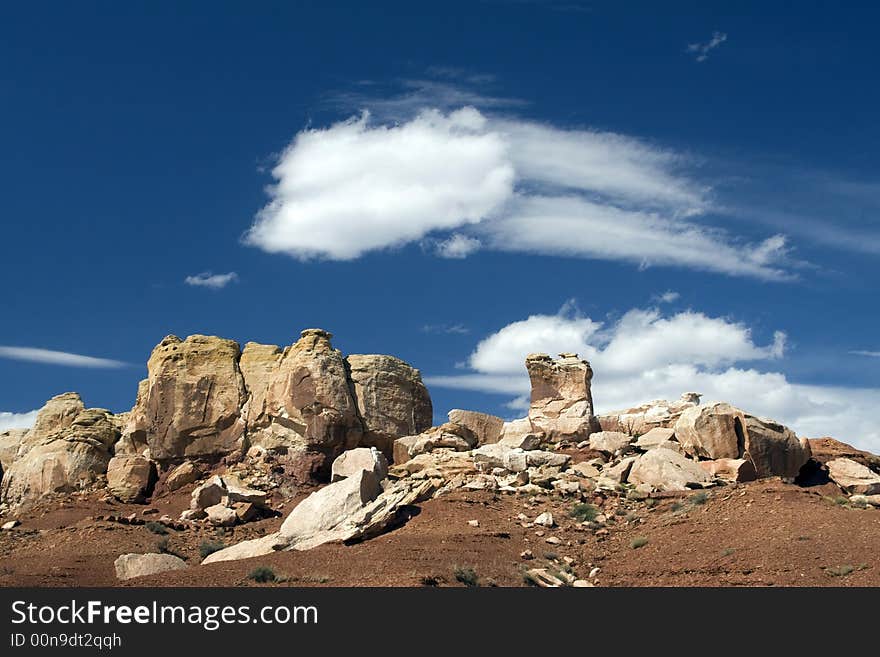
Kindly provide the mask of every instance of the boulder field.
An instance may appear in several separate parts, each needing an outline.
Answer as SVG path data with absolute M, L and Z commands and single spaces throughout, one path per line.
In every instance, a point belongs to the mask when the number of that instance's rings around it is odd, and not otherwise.
M 152 351 L 131 412 L 115 415 L 103 409 L 86 408 L 77 393 L 65 393 L 46 402 L 31 430 L 0 433 L 0 513 L 22 514 L 30 504 L 51 496 L 94 490 L 125 503 L 145 503 L 153 496 L 183 489 L 192 501 L 179 519 L 162 518 L 167 525 L 183 529 L 196 523 L 223 528 L 275 516 L 305 486 L 323 485 L 287 511 L 278 531 L 213 552 L 205 562 L 236 560 L 284 550 L 307 550 L 327 542 L 346 543 L 372 538 L 399 521 L 404 508 L 456 490 L 532 496 L 551 495 L 585 503 L 597 494 L 631 496 L 636 499 L 776 477 L 787 483 L 817 469 L 864 504 L 880 506 L 880 475 L 864 464 L 842 456 L 821 465 L 812 459 L 810 443 L 776 421 L 752 415 L 724 402 L 701 403 L 699 394 L 688 392 L 676 401 L 656 400 L 633 408 L 596 415 L 593 404 L 591 365 L 574 354 L 529 354 L 524 361 L 532 387 L 528 416 L 510 421 L 473 410 L 451 409 L 447 422 L 432 427 L 432 400 L 417 368 L 388 355 L 345 355 L 331 346 L 331 333 L 308 328 L 294 344 L 284 348 L 250 342 L 242 350 L 236 342 L 210 336 L 166 337 Z M 170 559 L 126 554 L 116 564 L 120 579 L 169 568 L 188 567 Z

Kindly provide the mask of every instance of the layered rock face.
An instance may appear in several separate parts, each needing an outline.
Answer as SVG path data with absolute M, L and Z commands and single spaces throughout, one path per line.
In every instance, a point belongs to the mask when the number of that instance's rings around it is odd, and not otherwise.
M 429 393 L 422 381 L 420 372 L 398 358 L 382 355 L 350 355 L 346 359 L 359 413 L 364 422 L 365 432 L 361 444 L 376 447 L 389 458 L 392 454 L 394 440 L 400 437 L 418 434 L 432 427 L 433 409 Z
M 83 409 L 71 417 L 70 413 L 57 414 L 57 398 L 53 398 L 39 415 L 34 429 L 26 435 L 16 459 L 4 472 L 0 494 L 0 501 L 10 505 L 17 505 L 35 500 L 48 494 L 70 492 L 83 489 L 97 482 L 106 472 L 111 456 L 111 447 L 120 437 L 120 429 L 113 415 L 104 409 Z M 63 418 L 55 431 L 49 431 L 48 416 Z M 64 399 L 64 404 L 68 409 L 82 404 L 77 395 L 75 399 Z
M 319 329 L 307 329 L 302 332 L 300 340 L 279 354 L 264 345 L 248 345 L 244 369 L 245 384 L 249 397 L 246 415 L 249 444 L 299 455 L 310 452 L 317 457 L 313 460 L 301 459 L 307 469 L 324 469 L 338 454 L 359 444 L 363 435 L 363 425 L 347 374 L 346 364 L 340 352 L 331 347 L 331 334 Z
M 712 459 L 745 459 L 751 462 L 758 477 L 779 476 L 787 478 L 797 477 L 802 467 L 812 457 L 809 443 L 804 439 L 799 439 L 792 430 L 774 421 L 751 416 L 726 403 L 713 403 L 687 408 L 681 414 L 674 427 L 675 436 L 686 452 L 698 457 Z
M 595 427 L 591 389 L 592 369 L 587 361 L 579 359 L 576 354 L 562 353 L 557 361 L 545 354 L 531 354 L 525 360 L 531 383 L 531 400 L 528 418 L 534 431 L 543 433 L 546 439 L 554 442 L 565 439 L 584 440 Z
M 296 343 L 286 348 L 249 342 L 241 352 L 236 342 L 214 337 L 191 336 L 184 341 L 170 335 L 157 346 L 148 363 L 148 379 L 142 382 L 125 435 L 116 451 L 119 455 L 143 455 L 164 463 L 191 457 L 241 456 L 252 446 L 279 453 L 292 478 L 301 480 L 326 471 L 335 456 L 358 445 L 375 446 L 390 455 L 394 439 L 429 428 L 432 416 L 431 400 L 418 371 L 394 356 L 357 355 L 346 358 L 331 345 L 332 334 L 320 329 L 305 329 Z
M 239 411 L 247 399 L 239 364 L 240 348 L 234 341 L 209 336 L 193 335 L 184 340 L 171 335 L 163 339 L 153 351 L 147 363 L 148 379 L 140 385 L 136 403 L 130 415 L 125 438 L 117 453 L 134 455 L 148 448 L 147 457 L 160 460 L 228 453 L 242 448 L 245 426 Z

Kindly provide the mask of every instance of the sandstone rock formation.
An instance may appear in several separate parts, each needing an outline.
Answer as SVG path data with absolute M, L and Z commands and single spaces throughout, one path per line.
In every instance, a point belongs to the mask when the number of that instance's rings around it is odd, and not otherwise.
M 155 348 L 148 363 L 148 379 L 142 382 L 122 440 L 115 449 L 119 456 L 142 455 L 167 465 L 193 458 L 241 457 L 252 447 L 274 452 L 292 480 L 327 474 L 331 461 L 339 454 L 360 444 L 376 446 L 390 454 L 394 438 L 418 433 L 430 427 L 432 414 L 431 401 L 418 371 L 393 356 L 357 355 L 346 358 L 330 344 L 331 334 L 319 329 L 306 329 L 296 343 L 286 348 L 249 342 L 241 352 L 236 342 L 215 337 L 195 335 L 182 340 L 170 335 Z
M 726 403 L 711 403 L 684 409 L 675 425 L 675 437 L 689 454 L 708 459 L 747 459 L 752 463 L 758 477 L 779 476 L 789 478 L 795 478 L 812 454 L 807 440 L 799 440 L 792 430 L 776 422 L 751 416 Z
M 448 412 L 449 422 L 470 431 L 473 435 L 477 445 L 489 444 L 499 442 L 505 424 L 502 418 L 487 414 L 468 410 L 454 409 Z
M 119 429 L 111 414 L 102 408 L 80 410 L 70 421 L 70 415 L 61 415 L 60 430 L 50 432 L 46 423 L 42 423 L 37 427 L 39 440 L 34 442 L 30 431 L 26 439 L 30 446 L 23 456 L 19 456 L 4 474 L 0 491 L 0 501 L 13 506 L 32 502 L 47 494 L 77 491 L 92 485 L 105 473 L 111 457 L 110 449 L 119 436 Z
M 148 457 L 160 461 L 180 458 L 231 453 L 242 449 L 245 427 L 240 411 L 246 399 L 245 384 L 238 365 L 240 351 L 237 343 L 216 337 L 193 335 L 184 340 L 169 335 L 154 349 L 147 363 L 148 377 L 139 388 L 136 404 L 131 413 L 123 442 L 116 452 L 122 454 L 141 454 L 148 448 Z
M 831 459 L 826 463 L 830 478 L 847 492 L 869 496 L 880 494 L 880 476 L 865 466 L 846 458 Z
M 126 503 L 141 502 L 149 495 L 157 478 L 155 466 L 152 461 L 142 456 L 117 456 L 110 459 L 107 468 L 107 488 L 118 499 Z
M 472 432 L 459 425 L 451 423 L 445 423 L 437 427 L 433 427 L 421 434 L 413 436 L 407 436 L 397 439 L 393 446 L 393 463 L 402 463 L 418 455 L 440 448 L 452 449 L 458 451 L 467 451 L 476 446 L 476 438 Z
M 611 411 L 598 416 L 597 421 L 602 430 L 609 431 L 620 431 L 635 436 L 640 436 L 655 428 L 669 428 L 674 426 L 681 413 L 688 408 L 698 405 L 701 395 L 697 393 L 689 392 L 684 394 L 676 401 L 658 400 L 651 401 L 636 407 L 624 410 Z
M 674 428 L 676 438 L 688 453 L 707 459 L 738 458 L 745 452 L 745 416 L 741 411 L 725 403 L 713 403 L 688 408 L 683 411 Z
M 637 459 L 633 464 L 627 478 L 628 482 L 636 485 L 644 484 L 661 491 L 685 490 L 689 488 L 697 488 L 712 481 L 710 475 L 697 463 L 674 451 L 662 448 L 656 448 L 648 451 Z
M 398 358 L 384 355 L 349 355 L 346 359 L 359 413 L 365 425 L 365 431 L 361 444 L 378 448 L 388 457 L 392 456 L 393 443 L 396 438 L 420 433 L 431 427 L 433 416 L 433 409 L 430 396 L 422 381 L 419 371 Z
M 792 430 L 775 421 L 746 415 L 746 437 L 745 450 L 748 459 L 752 462 L 759 477 L 776 476 L 791 478 L 797 477 L 801 469 L 811 457 L 811 449 L 807 439 L 799 439 Z
M 554 442 L 564 439 L 584 440 L 595 428 L 591 389 L 592 369 L 587 361 L 578 359 L 577 354 L 563 353 L 557 361 L 545 354 L 530 354 L 525 361 L 531 383 L 531 400 L 528 418 L 534 431 L 543 433 L 547 439 Z

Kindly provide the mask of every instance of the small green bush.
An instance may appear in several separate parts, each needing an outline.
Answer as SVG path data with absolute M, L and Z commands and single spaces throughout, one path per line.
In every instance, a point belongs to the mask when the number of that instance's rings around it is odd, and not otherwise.
M 227 546 L 221 541 L 216 541 L 204 540 L 199 547 L 199 553 L 202 559 L 207 557 L 212 554 L 225 548 Z
M 160 535 L 167 535 L 169 532 L 166 526 L 162 524 L 155 521 L 149 521 L 145 523 L 145 528 L 149 531 L 155 534 Z
M 594 520 L 599 513 L 598 509 L 594 505 L 586 503 L 578 503 L 573 506 L 569 514 L 572 517 L 582 522 L 590 521 Z
M 705 504 L 708 498 L 708 493 L 704 492 L 699 492 L 689 497 L 689 501 L 694 505 L 701 505 Z
M 474 569 L 467 567 L 456 567 L 454 570 L 454 575 L 456 580 L 466 586 L 473 587 L 478 585 L 479 579 Z
M 252 570 L 247 577 L 251 580 L 260 583 L 266 583 L 275 582 L 279 579 L 273 569 L 265 566 L 259 566 Z
M 630 543 L 630 547 L 633 549 L 637 549 L 642 547 L 648 544 L 649 540 L 645 537 L 635 537 Z

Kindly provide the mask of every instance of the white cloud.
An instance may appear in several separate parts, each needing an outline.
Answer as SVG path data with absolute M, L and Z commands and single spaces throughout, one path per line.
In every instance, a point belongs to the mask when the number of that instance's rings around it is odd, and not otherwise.
M 727 40 L 727 34 L 717 31 L 712 34 L 711 39 L 705 43 L 692 43 L 687 45 L 687 52 L 695 55 L 696 62 L 703 62 L 707 60 L 709 53 Z
M 481 246 L 480 240 L 459 233 L 455 233 L 450 238 L 437 243 L 435 251 L 441 257 L 449 259 L 463 259 L 479 250 Z
M 187 276 L 184 281 L 187 285 L 199 287 L 206 287 L 211 289 L 218 290 L 223 288 L 230 283 L 238 280 L 238 276 L 236 272 L 231 272 L 224 274 L 213 274 L 209 271 L 200 273 L 196 275 Z
M 784 235 L 752 243 L 695 220 L 712 209 L 711 190 L 683 173 L 693 163 L 686 157 L 627 136 L 591 130 L 567 130 L 526 120 L 488 116 L 471 106 L 448 112 L 426 108 L 407 121 L 373 122 L 368 112 L 322 129 L 302 130 L 279 159 L 272 173 L 277 183 L 269 189 L 271 200 L 258 214 L 244 241 L 272 253 L 284 253 L 303 260 L 318 258 L 349 260 L 370 252 L 418 242 L 434 245 L 434 252 L 443 257 L 462 258 L 480 249 L 628 261 L 640 266 L 669 265 L 775 280 L 789 279 Z
M 128 365 L 124 362 L 110 359 L 87 356 L 71 353 L 38 348 L 24 347 L 0 346 L 0 358 L 4 358 L 16 360 L 55 365 L 90 368 L 120 368 Z
M 880 402 L 880 389 L 806 385 L 792 382 L 781 372 L 759 370 L 785 354 L 785 333 L 777 332 L 769 345 L 756 344 L 747 325 L 690 311 L 666 316 L 656 310 L 632 309 L 608 327 L 568 310 L 555 315 L 536 315 L 507 325 L 478 343 L 467 362 L 470 372 L 460 375 L 427 377 L 428 385 L 508 395 L 514 397 L 506 405 L 521 412 L 528 406 L 529 381 L 524 366 L 525 355 L 534 351 L 554 354 L 573 350 L 590 361 L 594 371 L 593 396 L 598 412 L 624 408 L 657 398 L 674 399 L 687 390 L 704 393 L 703 401 L 726 400 L 752 413 L 781 420 L 802 435 L 814 437 L 829 435 L 868 449 L 880 449 L 880 434 L 873 411 Z
M 850 354 L 864 356 L 869 357 L 880 358 L 880 351 L 860 350 L 849 351 Z
M 645 268 L 654 265 L 679 266 L 708 271 L 773 280 L 789 280 L 794 276 L 781 267 L 769 265 L 768 251 L 776 251 L 777 237 L 768 238 L 774 245 L 739 243 L 733 241 L 723 232 L 653 212 L 628 210 L 574 196 L 564 197 L 531 196 L 518 198 L 507 217 L 481 226 L 489 245 L 496 250 L 628 261 Z
M 0 412 L 0 432 L 12 429 L 28 429 L 32 427 L 36 419 L 39 409 L 28 412 L 22 413 Z
M 680 299 L 680 293 L 672 290 L 668 290 L 661 294 L 653 296 L 653 299 L 658 302 L 663 303 L 673 303 Z
M 467 327 L 460 323 L 454 324 L 427 324 L 422 327 L 422 331 L 426 333 L 441 334 L 458 334 L 462 335 L 471 332 Z
M 512 192 L 514 171 L 505 155 L 505 145 L 498 135 L 485 130 L 486 119 L 475 109 L 467 108 L 445 115 L 437 111 L 426 111 L 408 123 L 392 126 L 368 126 L 368 114 L 321 130 L 301 131 L 272 173 L 279 182 L 271 191 L 273 201 L 260 212 L 245 241 L 270 252 L 284 252 L 302 259 L 324 257 L 347 261 L 370 251 L 413 242 L 436 230 L 453 229 L 485 218 L 503 204 Z

